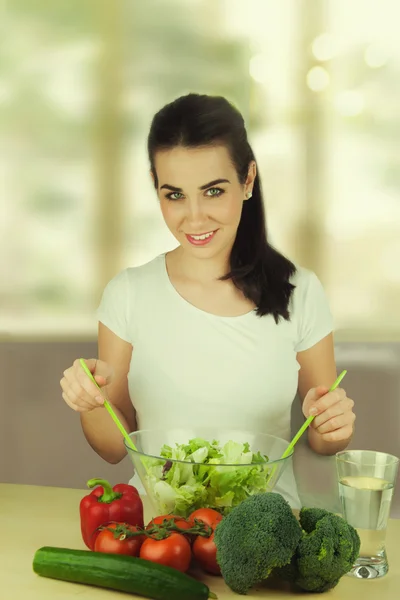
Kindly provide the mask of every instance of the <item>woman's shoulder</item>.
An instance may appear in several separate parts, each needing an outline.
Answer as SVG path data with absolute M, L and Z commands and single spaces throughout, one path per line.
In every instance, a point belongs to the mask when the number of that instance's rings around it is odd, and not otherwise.
M 291 304 L 291 315 L 294 321 L 297 325 L 297 339 L 295 347 L 297 352 L 310 348 L 328 334 L 333 331 L 333 319 L 328 300 L 327 294 L 319 278 L 315 272 L 307 268 L 296 265 L 296 273 L 292 276 L 291 283 L 296 286 L 292 293 Z
M 291 278 L 290 281 L 295 287 L 293 291 L 291 300 L 292 306 L 295 310 L 303 310 L 305 306 L 310 307 L 316 303 L 327 303 L 327 297 L 322 282 L 315 272 L 312 270 L 296 264 L 296 271 Z
M 301 265 L 295 264 L 296 269 L 295 273 L 291 276 L 290 281 L 295 287 L 295 295 L 297 290 L 297 295 L 316 288 L 317 287 L 322 287 L 322 283 L 316 273 L 312 270 Z
M 316 277 L 315 272 L 301 265 L 294 263 L 296 269 L 295 273 L 291 276 L 290 280 L 293 285 L 298 286 L 303 286 L 309 283 L 312 279 Z
M 163 266 L 165 263 L 165 254 L 161 254 L 140 265 L 131 266 L 125 268 L 120 271 L 108 282 L 107 287 L 117 288 L 122 287 L 135 288 L 139 285 L 143 285 L 147 282 L 157 282 L 163 274 Z
M 134 337 L 133 317 L 138 306 L 145 307 L 149 297 L 157 295 L 157 281 L 161 281 L 163 254 L 141 265 L 122 269 L 105 285 L 97 312 L 98 320 L 102 322 L 124 340 L 131 341 Z

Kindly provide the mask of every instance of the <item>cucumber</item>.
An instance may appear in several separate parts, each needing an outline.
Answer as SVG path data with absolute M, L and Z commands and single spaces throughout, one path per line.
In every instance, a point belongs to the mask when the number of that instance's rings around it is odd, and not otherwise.
M 33 569 L 36 574 L 45 577 L 117 590 L 139 595 L 156 600 L 205 600 L 216 597 L 206 585 L 172 568 L 135 557 L 130 556 L 54 547 L 42 547 L 36 551 L 33 561 Z

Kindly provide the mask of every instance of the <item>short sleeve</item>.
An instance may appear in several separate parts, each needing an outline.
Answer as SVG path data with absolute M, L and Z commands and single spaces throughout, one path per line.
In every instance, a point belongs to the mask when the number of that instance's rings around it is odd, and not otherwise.
M 131 292 L 129 288 L 128 271 L 125 269 L 119 273 L 111 280 L 107 284 L 103 292 L 101 300 L 96 313 L 98 320 L 112 331 L 123 340 L 131 343 L 129 331 L 130 320 L 129 317 L 130 307 L 132 303 Z
M 294 293 L 294 307 L 295 319 L 297 323 L 297 341 L 295 345 L 295 351 L 298 352 L 309 349 L 333 331 L 334 327 L 333 319 L 326 294 L 322 285 L 316 274 L 311 271 L 305 269 L 301 269 Z

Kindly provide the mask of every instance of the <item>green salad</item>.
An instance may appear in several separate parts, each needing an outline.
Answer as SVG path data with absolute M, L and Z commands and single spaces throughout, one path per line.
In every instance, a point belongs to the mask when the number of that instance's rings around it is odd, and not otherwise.
M 221 447 L 218 441 L 209 442 L 200 438 L 193 438 L 186 444 L 177 444 L 174 448 L 165 444 L 160 451 L 162 459 L 146 458 L 146 475 L 148 492 L 155 498 L 162 513 L 172 513 L 185 516 L 200 507 L 213 507 L 225 514 L 249 496 L 256 493 L 267 491 L 267 476 L 271 468 L 267 466 L 269 458 L 258 452 L 252 452 L 248 443 L 240 443 L 229 441 Z M 172 461 L 189 461 L 185 463 Z

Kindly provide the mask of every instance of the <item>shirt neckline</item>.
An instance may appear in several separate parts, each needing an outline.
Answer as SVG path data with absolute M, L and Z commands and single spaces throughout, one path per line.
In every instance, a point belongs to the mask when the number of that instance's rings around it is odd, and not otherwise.
M 160 254 L 159 257 L 163 276 L 167 289 L 168 287 L 170 293 L 174 295 L 181 303 L 189 309 L 199 314 L 202 314 L 212 319 L 224 321 L 236 321 L 248 319 L 256 314 L 256 308 L 250 311 L 241 315 L 233 316 L 225 316 L 217 315 L 195 306 L 180 294 L 170 280 L 166 263 L 166 256 L 167 252 Z

